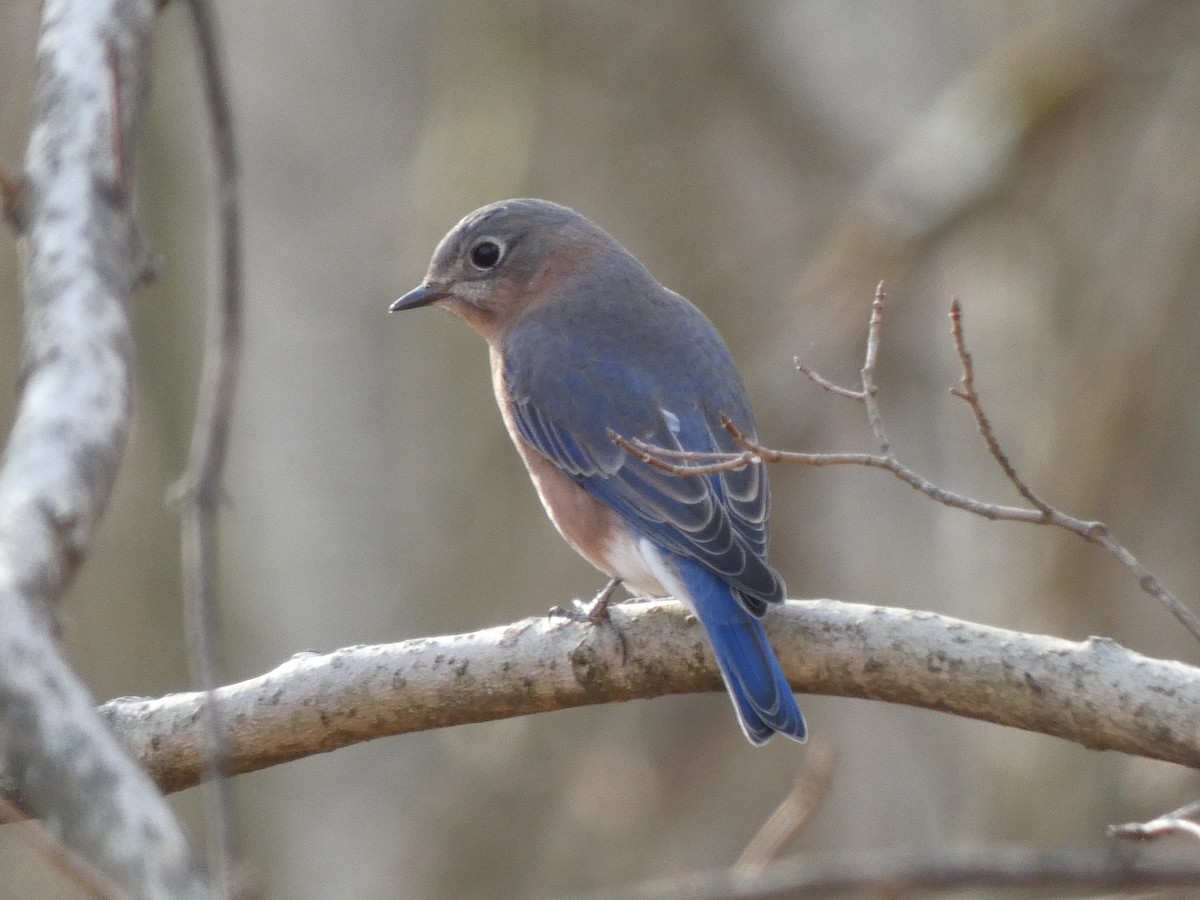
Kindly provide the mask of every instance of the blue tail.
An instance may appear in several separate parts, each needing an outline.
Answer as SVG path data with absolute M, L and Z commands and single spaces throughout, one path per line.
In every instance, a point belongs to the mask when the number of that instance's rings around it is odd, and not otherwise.
M 689 592 L 693 610 L 705 630 L 744 732 L 752 744 L 761 745 L 778 732 L 798 741 L 805 741 L 807 734 L 806 724 L 782 670 L 759 622 L 739 601 L 728 584 L 694 561 L 671 553 L 677 571 Z

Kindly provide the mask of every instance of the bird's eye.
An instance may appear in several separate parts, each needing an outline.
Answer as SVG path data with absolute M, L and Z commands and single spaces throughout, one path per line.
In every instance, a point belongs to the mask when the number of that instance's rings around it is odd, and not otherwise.
M 471 263 L 475 268 L 486 271 L 495 267 L 503 257 L 504 248 L 498 241 L 492 238 L 483 238 L 473 245 L 469 252 L 469 258 Z

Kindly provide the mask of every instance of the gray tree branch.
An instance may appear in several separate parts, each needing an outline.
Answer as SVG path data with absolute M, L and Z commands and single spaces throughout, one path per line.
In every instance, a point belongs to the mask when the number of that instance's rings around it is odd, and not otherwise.
M 844 897 L 930 897 L 974 888 L 994 891 L 1004 888 L 1085 890 L 1102 888 L 1106 892 L 1194 885 L 1200 882 L 1200 864 L 1184 859 L 1147 860 L 1132 854 L 1083 848 L 1047 851 L 1002 846 L 986 848 L 903 849 L 848 855 L 839 859 L 789 859 L 761 873 L 746 873 L 734 869 L 694 872 L 675 878 L 665 878 L 630 887 L 607 890 L 574 900 L 811 900 Z
M 468 634 L 347 648 L 327 654 L 301 654 L 264 675 L 217 689 L 229 733 L 230 770 L 242 773 L 383 736 L 601 703 L 723 689 L 699 626 L 672 600 L 615 605 L 611 613 L 627 647 L 625 662 L 613 634 L 604 629 L 543 616 Z M 928 613 L 823 600 L 790 602 L 767 615 L 766 626 L 781 663 L 797 690 L 919 706 L 1052 735 L 1095 749 L 1108 749 L 1199 767 L 1200 670 L 1182 663 L 1145 657 L 1100 637 L 1077 642 L 1004 630 Z M 196 784 L 204 772 L 203 692 L 152 699 L 120 698 L 103 705 L 102 712 L 165 791 L 179 790 Z
M 129 896 L 173 898 L 208 896 L 199 868 L 168 805 L 98 717 L 93 700 L 58 651 L 51 609 L 89 548 L 123 454 L 130 418 L 132 345 L 126 311 L 145 264 L 145 253 L 133 216 L 132 181 L 136 129 L 145 88 L 155 4 L 147 0 L 45 0 L 37 49 L 33 125 L 21 185 L 19 225 L 23 228 L 24 354 L 19 406 L 0 472 L 0 742 L 4 766 L 23 802 L 54 834 Z

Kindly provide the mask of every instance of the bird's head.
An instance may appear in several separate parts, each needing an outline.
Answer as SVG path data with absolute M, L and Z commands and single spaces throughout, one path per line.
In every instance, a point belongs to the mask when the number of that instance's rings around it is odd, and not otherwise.
M 601 247 L 614 246 L 616 242 L 586 218 L 564 206 L 538 199 L 512 199 L 487 205 L 467 215 L 439 242 L 423 282 L 390 305 L 391 312 L 438 304 L 459 316 L 490 342 L 500 339 L 524 312 L 548 298 L 565 278 L 580 271 Z

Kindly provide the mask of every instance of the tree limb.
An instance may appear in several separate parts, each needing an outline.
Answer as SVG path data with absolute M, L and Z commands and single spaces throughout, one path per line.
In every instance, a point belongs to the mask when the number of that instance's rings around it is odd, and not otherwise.
M 58 651 L 51 609 L 86 553 L 111 490 L 126 441 L 131 411 L 131 339 L 126 312 L 146 258 L 132 212 L 133 147 L 144 93 L 155 7 L 149 0 L 45 0 L 37 49 L 33 125 L 22 182 L 21 225 L 24 236 L 24 355 L 19 407 L 0 471 L 0 737 L 4 766 L 23 802 L 53 834 L 131 897 L 207 897 L 198 866 L 169 807 L 96 715 L 94 702 Z
M 472 633 L 298 655 L 270 672 L 217 690 L 229 732 L 230 770 L 243 773 L 379 737 L 601 703 L 723 689 L 700 628 L 674 601 L 649 601 L 610 608 L 628 650 L 624 665 L 615 639 L 603 629 L 541 617 Z M 1200 733 L 1195 724 L 1200 702 L 1200 670 L 1178 662 L 1147 658 L 1100 637 L 1078 642 L 1009 631 L 928 613 L 821 600 L 791 602 L 767 615 L 766 626 L 783 668 L 797 690 L 913 705 L 1053 735 L 1095 749 L 1110 749 L 1200 768 Z M 203 692 L 148 698 L 120 698 L 103 705 L 102 712 L 165 791 L 180 790 L 198 783 L 204 771 Z

